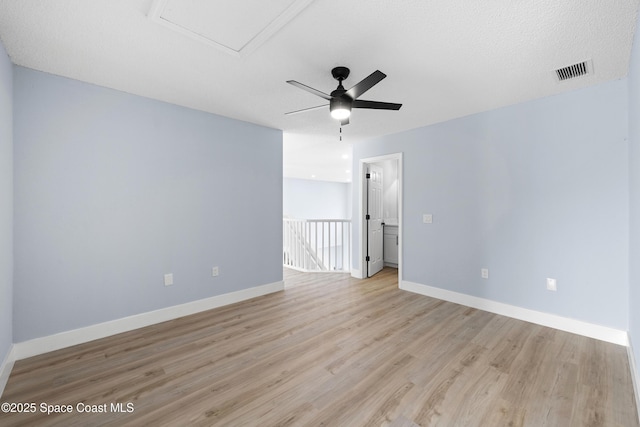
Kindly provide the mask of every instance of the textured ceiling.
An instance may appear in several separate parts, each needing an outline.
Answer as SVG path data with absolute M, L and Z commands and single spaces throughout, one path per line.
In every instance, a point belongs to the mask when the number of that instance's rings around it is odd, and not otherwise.
M 349 144 L 365 138 L 397 132 L 625 77 L 627 73 L 638 0 L 595 0 L 573 1 L 543 0 L 493 0 L 471 2 L 463 0 L 317 0 L 308 2 L 287 22 L 248 53 L 237 56 L 161 25 L 148 17 L 153 0 L 0 0 L 0 37 L 14 64 L 283 130 L 285 134 L 285 175 L 347 181 L 349 162 L 341 158 L 349 149 Z M 327 108 L 285 117 L 285 112 L 323 104 L 323 100 L 285 83 L 290 78 L 328 93 L 337 87 L 329 71 L 340 64 L 351 68 L 351 76 L 344 82 L 347 89 L 377 69 L 389 75 L 362 98 L 403 103 L 401 111 L 354 110 L 350 125 L 343 128 L 343 142 L 338 142 L 338 123 L 330 118 Z M 268 15 L 263 2 L 226 1 L 214 9 L 209 1 L 169 1 L 171 16 L 182 23 L 191 22 L 203 32 L 210 12 L 212 23 L 238 24 L 228 38 L 239 45 L 261 24 L 253 14 Z M 560 83 L 555 79 L 555 69 L 590 59 L 594 71 L 586 76 Z M 287 8 L 294 0 L 278 0 L 273 7 Z M 211 37 L 224 38 L 218 27 L 210 30 Z

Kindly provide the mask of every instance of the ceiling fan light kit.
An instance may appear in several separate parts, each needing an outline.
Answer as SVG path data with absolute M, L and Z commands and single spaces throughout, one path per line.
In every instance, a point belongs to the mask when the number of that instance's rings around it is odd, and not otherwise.
M 347 119 L 351 113 L 351 103 L 347 102 L 341 98 L 335 98 L 330 101 L 330 109 L 331 115 L 334 119 L 341 120 Z
M 399 110 L 402 104 L 373 101 L 359 100 L 357 98 L 385 78 L 385 74 L 378 70 L 373 73 L 358 83 L 348 90 L 343 87 L 342 82 L 350 75 L 350 70 L 346 67 L 341 66 L 333 68 L 331 72 L 333 77 L 339 82 L 338 86 L 330 95 L 293 80 L 286 81 L 290 84 L 322 98 L 329 101 L 330 113 L 333 118 L 340 121 L 342 126 L 348 124 L 352 108 L 378 109 L 389 110 Z M 287 113 L 285 114 L 292 114 L 314 110 L 322 107 L 316 107 L 308 108 Z

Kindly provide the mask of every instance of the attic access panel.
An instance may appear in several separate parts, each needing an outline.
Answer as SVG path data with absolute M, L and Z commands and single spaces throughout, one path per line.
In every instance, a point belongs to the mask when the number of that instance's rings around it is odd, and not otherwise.
M 235 57 L 246 55 L 260 46 L 310 4 L 314 0 L 219 0 L 215 1 L 205 0 L 154 0 L 149 11 L 148 16 L 151 20 L 189 37 L 215 47 Z

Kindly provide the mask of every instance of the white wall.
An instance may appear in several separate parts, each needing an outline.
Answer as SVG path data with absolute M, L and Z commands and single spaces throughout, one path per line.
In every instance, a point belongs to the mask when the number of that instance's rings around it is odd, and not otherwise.
M 399 220 L 398 215 L 398 160 L 386 160 L 375 164 L 383 168 L 383 220 L 386 224 L 397 225 Z
M 624 79 L 592 87 L 354 144 L 353 170 L 357 170 L 361 159 L 399 152 L 404 152 L 403 181 L 403 280 L 626 331 L 628 323 L 629 220 L 628 127 L 627 85 Z M 353 215 L 354 269 L 360 269 L 358 214 Z M 557 278 L 558 292 L 546 291 L 546 277 Z M 422 213 L 433 213 L 433 224 L 422 223 Z M 490 279 L 481 279 L 480 268 L 490 268 Z M 353 207 L 357 213 L 358 200 L 356 190 L 353 195 Z
M 331 182 L 299 179 L 291 178 L 284 178 L 283 183 L 283 214 L 291 218 L 306 219 L 351 219 L 351 201 L 350 197 L 351 187 L 350 183 Z
M 628 303 L 629 315 L 629 334 L 635 358 L 636 378 L 636 384 L 640 389 L 640 374 L 637 370 L 640 366 L 640 225 L 640 32 L 637 28 L 631 54 L 631 63 L 629 73 L 629 157 L 630 179 L 630 252 L 629 257 L 630 261 L 629 295 Z M 640 398 L 636 395 L 636 401 L 640 403 Z
M 13 71 L 11 62 L 0 42 L 0 367 L 8 352 L 13 341 L 13 240 L 13 88 Z M 2 389 L 1 378 L 0 380 L 0 390 Z
M 18 342 L 271 283 L 282 281 L 282 132 L 23 68 L 14 68 L 15 203 L 14 340 Z M 175 285 L 165 288 L 162 275 L 173 272 Z M 211 277 L 211 267 L 220 267 L 220 277 Z

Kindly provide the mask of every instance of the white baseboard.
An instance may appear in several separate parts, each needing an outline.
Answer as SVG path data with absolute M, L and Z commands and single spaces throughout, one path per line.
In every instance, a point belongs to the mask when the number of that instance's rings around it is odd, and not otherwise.
M 64 332 L 14 344 L 13 351 L 14 360 L 18 360 L 117 334 L 196 313 L 231 304 L 256 297 L 284 290 L 284 281 L 273 283 L 216 296 L 140 314 Z
M 628 337 L 629 344 L 627 348 L 627 351 L 632 380 L 637 412 L 638 412 L 638 419 L 640 419 L 640 395 L 639 391 L 640 387 L 640 379 L 639 375 L 640 373 L 637 369 L 637 366 L 635 361 L 633 343 L 630 336 Z
M 357 269 L 352 269 L 351 272 L 351 276 L 358 279 L 363 279 L 362 273 L 361 270 Z
M 628 347 L 629 343 L 627 332 L 578 320 L 524 308 L 473 296 L 443 289 L 415 283 L 408 281 L 401 281 L 400 289 L 436 298 L 471 307 L 521 320 L 557 329 Z
M 0 398 L 3 393 L 15 361 L 14 348 L 16 347 L 12 344 L 9 349 L 5 357 L 0 366 Z

